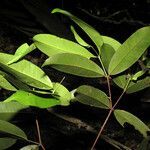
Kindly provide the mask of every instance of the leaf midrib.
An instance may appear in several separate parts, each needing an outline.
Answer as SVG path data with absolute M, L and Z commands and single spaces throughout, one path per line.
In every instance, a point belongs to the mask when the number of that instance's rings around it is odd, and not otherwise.
M 31 77 L 33 76 L 29 76 L 29 74 L 26 74 L 22 72 L 17 71 L 19 70 L 15 70 L 15 69 L 10 67 L 10 65 L 7 65 L 0 63 L 1 64 L 7 67 L 13 71 L 17 72 L 24 75 L 25 76 L 26 76 L 33 79 L 34 80 L 40 82 L 45 85 L 51 88 L 50 85 L 48 85 L 39 80 L 36 80 L 38 79 Z M 24 59 L 24 61 L 25 61 L 25 60 Z
M 130 54 L 129 52 L 131 51 L 139 44 L 143 42 L 144 41 L 143 37 L 142 40 L 138 42 L 137 41 L 137 45 L 136 43 L 135 45 L 132 49 L 132 50 L 130 48 L 129 50 L 127 54 L 125 55 L 124 55 L 123 59 L 119 62 L 118 63 L 116 67 L 110 72 L 112 73 L 115 69 L 116 71 L 116 69 L 120 64 L 121 63 L 123 62 L 126 57 Z
M 84 53 L 84 54 L 81 54 L 79 51 L 76 51 L 80 53 L 75 53 L 75 51 L 73 51 L 73 55 L 74 54 L 82 55 L 84 58 L 85 56 L 83 55 L 86 54 L 84 55 L 89 55 L 87 56 L 86 57 L 89 58 L 93 56 L 89 51 L 78 44 L 73 42 L 73 44 L 76 44 L 74 45 L 81 47 L 79 48 L 84 48 L 80 51 L 82 51 L 82 53 Z M 62 51 L 63 54 L 63 52 L 66 53 L 72 53 L 72 51 L 68 52 L 70 51 L 65 51 L 63 48 L 63 51 L 60 47 L 56 47 L 53 45 L 49 45 L 48 43 L 40 42 L 39 40 L 35 40 L 36 42 L 41 43 L 50 47 L 54 49 L 59 49 L 57 50 Z M 69 42 L 70 42 L 70 41 L 69 40 Z M 90 57 L 90 55 L 91 55 L 91 56 Z
M 100 75 L 104 75 L 102 74 L 99 73 L 101 72 L 95 72 L 92 70 L 88 68 L 88 70 L 86 67 L 86 69 L 81 66 L 75 65 L 69 66 L 71 65 L 66 65 L 62 64 L 64 65 L 60 64 L 49 64 L 51 65 L 55 66 L 53 65 L 57 66 L 55 65 L 62 66 L 66 66 L 79 68 L 90 71 L 94 73 L 96 73 Z

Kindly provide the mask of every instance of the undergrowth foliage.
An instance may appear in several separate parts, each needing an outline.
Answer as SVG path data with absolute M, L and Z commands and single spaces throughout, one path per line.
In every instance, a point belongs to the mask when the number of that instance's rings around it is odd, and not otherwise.
M 27 135 L 19 128 L 8 121 L 18 112 L 18 111 L 32 106 L 46 109 L 58 105 L 65 106 L 69 106 L 71 102 L 79 102 L 92 107 L 97 107 L 101 109 L 109 111 L 109 112 L 101 128 L 91 149 L 92 150 L 95 146 L 104 129 L 106 124 L 113 113 L 118 123 L 122 125 L 123 127 L 126 122 L 132 125 L 143 135 L 143 138 L 148 139 L 148 132 L 150 131 L 149 127 L 138 118 L 129 112 L 123 110 L 117 109 L 117 105 L 120 101 L 123 95 L 126 94 L 137 92 L 146 88 L 150 87 L 150 80 L 149 76 L 150 72 L 150 64 L 148 56 L 148 49 L 150 45 L 150 26 L 143 27 L 134 33 L 123 43 L 118 42 L 117 40 L 110 37 L 101 35 L 92 27 L 67 11 L 59 9 L 54 9 L 51 13 L 60 13 L 67 16 L 83 30 L 92 41 L 93 45 L 87 43 L 77 32 L 73 26 L 71 26 L 71 30 L 77 42 L 75 42 L 49 34 L 38 34 L 33 37 L 33 42 L 30 46 L 26 43 L 22 44 L 16 51 L 14 55 L 5 53 L 0 53 L 0 87 L 13 92 L 12 95 L 0 103 L 0 132 L 6 133 L 7 136 L 0 138 L 0 145 L 3 150 L 11 146 L 19 139 L 27 141 L 34 144 L 27 147 L 28 148 L 36 149 L 40 146 L 45 149 L 40 141 L 38 143 L 28 139 Z M 54 68 L 59 71 L 83 77 L 94 78 L 105 78 L 107 82 L 108 91 L 102 91 L 99 89 L 88 85 L 82 85 L 72 91 L 70 91 L 60 83 L 51 80 L 48 75 L 46 75 L 42 68 L 46 66 Z M 39 50 L 48 56 L 42 66 L 40 67 L 23 58 L 25 56 L 34 50 Z M 122 92 L 120 96 L 117 100 L 112 97 L 111 88 L 112 84 L 122 89 Z M 137 68 L 131 68 L 136 62 L 137 64 Z M 99 63 L 94 62 L 91 58 L 97 59 Z

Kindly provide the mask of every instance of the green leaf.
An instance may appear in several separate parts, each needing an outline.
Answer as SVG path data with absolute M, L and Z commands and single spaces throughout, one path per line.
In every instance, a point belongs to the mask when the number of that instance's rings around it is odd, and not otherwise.
M 104 44 L 107 44 L 110 45 L 116 52 L 121 45 L 121 43 L 111 37 L 106 36 L 102 36 Z
M 30 145 L 26 146 L 20 149 L 21 150 L 39 150 L 39 145 Z
M 4 103 L 6 102 L 0 102 L 0 120 L 4 120 L 8 121 L 9 120 L 13 117 L 14 117 L 15 114 L 21 110 L 26 108 L 28 107 L 17 102 L 10 102 Z
M 126 111 L 117 109 L 117 110 L 114 111 L 114 114 L 118 122 L 119 122 L 123 127 L 125 123 L 128 123 L 134 126 L 136 130 L 137 130 L 145 137 L 147 137 L 147 132 L 150 131 L 150 130 L 147 125 L 146 125 L 138 118 L 132 114 Z
M 146 88 L 150 87 L 150 79 L 149 77 L 145 77 L 145 78 L 139 80 L 132 82 L 134 81 L 130 81 L 130 82 L 126 90 L 126 93 L 130 94 L 131 93 L 137 92 Z M 123 75 L 119 76 L 113 79 L 113 80 L 117 86 L 118 85 L 120 88 L 124 89 L 125 85 L 127 84 L 127 80 L 129 80 L 127 76 L 128 75 Z
M 132 82 L 128 85 L 130 86 L 128 87 L 126 92 L 129 94 L 130 93 L 132 93 L 140 91 L 146 88 L 150 87 L 150 77 L 149 76 L 147 77 L 143 78 L 145 79 L 137 80 L 136 82 Z
M 66 106 L 70 104 L 71 96 L 71 94 L 66 87 L 65 88 L 62 84 L 58 83 L 53 83 L 53 85 L 54 97 L 55 97 L 61 101 L 61 105 Z
M 17 79 L 13 76 L 10 74 L 8 74 L 2 71 L 0 71 L 0 75 L 2 75 L 14 88 L 18 88 L 15 90 L 13 90 L 13 87 L 12 90 L 13 91 L 16 91 L 18 89 L 29 91 L 30 91 L 29 85 L 28 87 L 25 83 L 24 83 Z M 7 89 L 10 90 L 11 90 L 11 89 Z
M 76 43 L 69 40 L 58 37 L 54 35 L 48 34 L 38 34 L 33 37 L 34 43 L 38 49 L 39 49 L 44 53 L 49 56 L 54 55 L 60 53 L 71 53 L 81 55 L 87 58 L 93 57 L 93 54 L 92 54 L 86 49 L 80 45 Z
M 0 75 L 0 87 L 4 89 L 12 91 L 16 91 L 17 89 L 10 83 L 5 79 L 3 75 Z
M 110 44 L 105 44 L 105 42 L 102 47 L 101 54 L 101 58 L 104 66 L 107 71 L 109 66 L 112 56 L 114 55 L 115 51 L 112 46 L 108 45 Z
M 102 91 L 98 89 L 91 86 L 83 85 L 79 87 L 78 87 L 76 91 L 77 94 L 75 98 L 76 98 L 76 100 L 84 104 L 92 106 L 101 108 L 106 109 L 110 109 L 110 102 L 108 96 Z
M 9 65 L 16 62 L 23 57 L 34 50 L 36 48 L 34 44 L 31 44 L 30 46 L 26 43 L 25 43 L 19 47 L 16 51 L 13 59 L 11 60 L 7 63 Z
M 141 56 L 150 45 L 150 26 L 146 27 L 144 27 L 138 30 L 129 37 L 118 49 L 113 56 L 110 63 L 108 71 L 109 71 L 109 74 L 114 75 L 122 72 L 127 69 L 135 63 Z
M 90 45 L 83 40 L 78 34 L 74 28 L 75 27 L 71 26 L 71 30 L 74 35 L 74 36 L 76 40 L 79 44 L 88 48 L 92 46 Z
M 10 147 L 16 143 L 16 139 L 6 137 L 4 138 L 0 138 L 0 150 L 5 150 Z
M 113 77 L 113 82 L 118 86 L 123 89 L 124 89 L 126 84 L 127 84 L 128 78 L 128 76 L 126 75 L 121 75 L 119 76 L 118 76 L 114 78 Z
M 144 75 L 145 71 L 143 70 L 139 71 L 137 73 L 133 75 L 132 80 L 136 81 L 137 79 L 143 75 Z
M 42 108 L 46 108 L 51 107 L 58 105 L 61 105 L 61 102 L 55 98 L 46 98 L 35 95 L 29 92 L 22 91 L 18 90 L 17 92 L 13 94 L 3 102 L 7 102 L 16 101 L 18 102 L 22 104 L 22 105 L 31 106 Z
M 22 55 L 29 47 L 30 46 L 26 43 L 25 43 L 20 46 L 18 48 L 15 53 L 15 55 Z
M 30 62 L 26 60 L 22 60 L 16 63 L 10 64 L 12 65 L 7 65 L 8 62 L 14 58 L 14 56 L 9 54 L 1 53 L 0 54 L 0 67 L 4 69 L 3 70 L 10 73 L 18 79 L 27 84 L 34 87 L 42 89 L 50 89 L 52 88 L 52 84 L 48 76 L 37 66 Z
M 50 65 L 51 67 L 63 72 L 68 73 L 75 75 L 86 77 L 100 77 L 104 76 L 104 74 L 102 70 L 97 64 L 86 58 L 79 55 L 66 53 L 62 53 L 64 54 L 59 54 L 52 56 L 45 61 L 43 65 L 43 66 Z
M 85 32 L 91 39 L 95 44 L 97 47 L 99 51 L 100 54 L 101 50 L 101 46 L 103 45 L 103 40 L 101 36 L 94 28 L 83 21 L 70 13 L 64 10 L 57 8 L 53 10 L 52 13 L 61 13 L 71 18 L 76 24 L 82 28 L 82 30 L 86 31 Z
M 16 138 L 20 138 L 26 140 L 27 140 L 27 137 L 25 133 L 18 127 L 6 121 L 2 120 L 0 120 L 0 132 L 12 135 L 16 137 Z

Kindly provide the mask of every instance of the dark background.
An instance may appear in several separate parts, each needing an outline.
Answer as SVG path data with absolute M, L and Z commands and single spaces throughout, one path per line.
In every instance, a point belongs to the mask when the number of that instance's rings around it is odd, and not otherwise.
M 94 0 L 90 1 L 82 0 L 42 0 L 43 1 L 37 0 L 2 0 L 0 7 L 0 21 L 3 25 L 5 23 L 10 26 L 25 27 L 32 27 L 36 28 L 41 29 L 43 25 L 41 24 L 45 24 L 44 26 L 49 23 L 49 27 L 47 27 L 50 32 L 57 35 L 66 37 L 71 39 L 72 38 L 67 28 L 64 32 L 64 25 L 67 27 L 68 19 L 63 16 L 57 15 L 54 16 L 49 13 L 54 8 L 58 7 L 70 11 L 75 15 L 79 17 L 94 27 L 102 34 L 110 36 L 115 38 L 122 42 L 130 35 L 136 30 L 141 27 L 149 25 L 150 15 L 150 0 Z

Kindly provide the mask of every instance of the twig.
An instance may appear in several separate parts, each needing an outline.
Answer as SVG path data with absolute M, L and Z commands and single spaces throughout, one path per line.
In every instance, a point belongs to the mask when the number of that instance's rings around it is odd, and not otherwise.
M 112 96 L 111 91 L 110 80 L 110 76 L 108 74 L 106 78 L 107 79 L 107 83 L 109 95 L 110 108 L 112 108 L 112 104 L 113 106 L 112 101 Z
M 110 110 L 103 124 L 100 129 L 96 138 L 91 148 L 91 150 L 93 150 L 95 146 L 103 131 L 112 113 L 117 105 L 120 101 L 126 91 L 129 84 L 131 80 L 129 77 L 129 80 L 128 80 L 126 85 L 122 93 L 117 100 L 113 106 Z
M 103 131 L 110 117 L 110 115 L 111 115 L 113 110 L 111 108 L 103 124 L 100 129 L 96 138 L 90 150 L 93 150 L 95 146 Z
M 38 120 L 37 118 L 36 120 L 36 124 L 38 136 L 39 142 L 40 145 L 43 150 L 46 150 L 42 143 L 40 131 Z
M 102 66 L 102 68 L 104 72 L 104 74 L 107 80 L 108 92 L 109 96 L 110 108 L 112 108 L 112 95 L 111 97 L 112 94 L 111 93 L 110 80 L 109 81 L 110 77 L 107 72 L 101 59 L 99 55 L 97 53 L 98 57 L 98 58 Z

